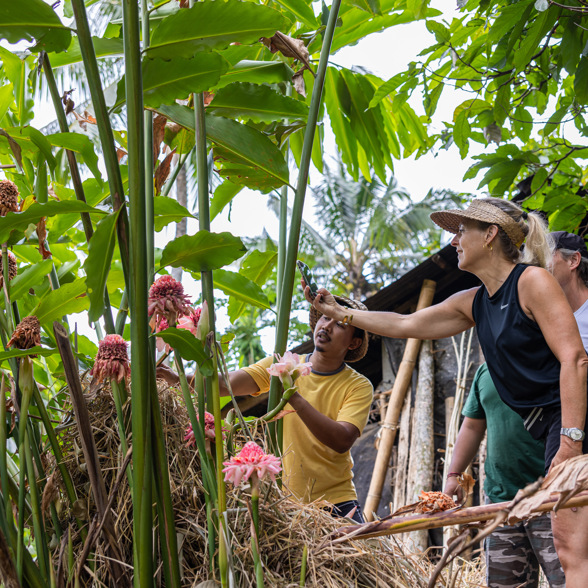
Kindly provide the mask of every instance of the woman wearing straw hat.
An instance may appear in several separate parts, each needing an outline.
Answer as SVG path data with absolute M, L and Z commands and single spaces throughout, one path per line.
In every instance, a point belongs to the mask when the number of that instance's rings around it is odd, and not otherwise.
M 305 295 L 323 314 L 371 332 L 388 337 L 432 339 L 448 337 L 475 326 L 492 378 L 503 401 L 524 418 L 525 426 L 534 437 L 546 441 L 546 469 L 567 459 L 588 452 L 588 446 L 584 433 L 587 406 L 586 375 L 588 361 L 572 311 L 559 284 L 545 268 L 550 260 L 550 246 L 544 223 L 539 215 L 528 213 L 509 201 L 493 198 L 474 199 L 466 210 L 435 212 L 430 216 L 436 224 L 455 235 L 451 243 L 457 249 L 459 269 L 473 273 L 481 280 L 482 286 L 457 293 L 441 303 L 409 315 L 353 310 L 339 306 L 327 290 L 321 288 L 313 301 L 306 286 Z M 588 576 L 588 508 L 560 510 L 553 520 L 554 537 L 558 554 L 564 569 L 568 588 L 585 587 Z

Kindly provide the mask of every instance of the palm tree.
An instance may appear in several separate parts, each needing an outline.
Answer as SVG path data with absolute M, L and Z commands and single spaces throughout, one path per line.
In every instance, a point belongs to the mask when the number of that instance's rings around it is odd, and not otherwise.
M 431 190 L 423 200 L 415 203 L 406 191 L 399 187 L 397 179 L 393 176 L 386 186 L 376 179 L 369 181 L 363 178 L 356 182 L 347 175 L 343 165 L 339 162 L 335 171 L 325 166 L 322 182 L 314 189 L 316 228 L 305 223 L 300 246 L 301 255 L 314 260 L 315 274 L 323 284 L 331 282 L 336 289 L 359 298 L 365 298 L 373 294 L 387 282 L 400 276 L 440 246 L 441 231 L 431 222 L 430 212 L 462 203 L 462 196 L 447 190 Z

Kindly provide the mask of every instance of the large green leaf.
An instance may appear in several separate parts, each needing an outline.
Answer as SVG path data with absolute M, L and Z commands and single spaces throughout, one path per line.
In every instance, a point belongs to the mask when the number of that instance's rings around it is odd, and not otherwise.
M 86 288 L 90 304 L 88 315 L 89 322 L 97 322 L 104 312 L 104 293 L 108 276 L 110 270 L 116 239 L 116 224 L 121 208 L 119 210 L 103 218 L 97 225 L 96 230 L 88 244 L 88 256 L 84 264 L 84 270 L 86 274 Z
M 0 362 L 13 358 L 18 357 L 23 357 L 28 356 L 33 354 L 39 356 L 47 357 L 54 354 L 58 353 L 58 350 L 53 348 L 44 348 L 39 346 L 35 346 L 27 350 L 16 349 L 12 349 L 8 351 L 0 352 Z
M 246 277 L 261 287 L 267 280 L 271 274 L 277 262 L 277 251 L 265 251 L 253 250 L 243 259 L 239 273 Z
M 310 3 L 305 0 L 274 0 L 276 2 L 294 16 L 296 21 L 302 22 L 312 29 L 318 28 L 317 18 L 316 17 Z M 368 0 L 372 2 L 378 2 L 378 0 Z
M 89 305 L 89 301 L 86 295 L 86 284 L 84 280 L 78 279 L 73 282 L 65 284 L 59 288 L 51 291 L 41 299 L 31 314 L 33 314 L 37 316 L 41 324 L 50 324 L 56 320 L 61 320 L 63 316 L 76 313 L 81 312 L 87 309 Z
M 200 340 L 198 339 L 188 331 L 184 329 L 173 328 L 169 328 L 157 333 L 157 337 L 162 339 L 168 344 L 186 361 L 195 361 L 199 366 L 201 373 L 205 376 L 210 376 L 213 372 L 213 365 L 210 357 L 206 352 Z
M 154 198 L 154 213 L 155 217 L 154 221 L 155 227 L 155 231 L 159 232 L 167 225 L 172 222 L 178 222 L 186 217 L 195 218 L 190 212 L 173 198 L 159 196 Z
M 574 88 L 576 99 L 580 104 L 584 104 L 588 103 L 588 57 L 584 55 L 580 60 L 576 70 L 574 82 Z
M 19 272 L 17 276 L 10 282 L 10 295 L 12 301 L 17 301 L 32 288 L 41 283 L 44 278 L 51 270 L 53 263 L 51 259 L 47 259 L 34 264 Z
M 332 53 L 334 53 L 343 47 L 356 43 L 368 35 L 374 33 L 379 32 L 396 25 L 404 24 L 416 20 L 416 16 L 407 10 L 401 13 L 391 13 L 391 9 L 387 8 L 382 5 L 383 16 L 378 16 L 374 17 L 370 12 L 358 9 L 351 9 L 342 16 L 342 26 L 336 28 L 332 46 Z M 426 13 L 427 17 L 439 16 L 441 13 L 437 10 L 429 8 Z M 315 47 L 311 47 L 310 52 L 314 53 Z
M 256 284 L 260 289 L 271 274 L 277 262 L 277 252 L 273 251 L 268 251 L 262 252 L 258 250 L 252 250 L 242 262 L 239 274 L 252 283 Z M 247 300 L 232 297 L 229 299 L 228 312 L 230 320 L 234 323 L 237 319 L 245 310 L 247 306 Z M 214 277 L 216 281 L 216 271 Z
M 150 58 L 157 57 L 168 59 L 179 57 L 192 57 L 197 51 L 227 48 L 232 43 L 248 44 L 258 42 L 260 37 L 271 37 L 277 31 L 288 27 L 288 20 L 276 10 L 265 6 L 237 0 L 219 1 L 204 0 L 187 9 L 183 9 L 165 18 L 153 32 L 147 54 Z
M 116 56 L 122 56 L 124 49 L 123 39 L 113 38 L 92 37 L 93 46 L 97 58 Z M 56 54 L 49 55 L 51 65 L 54 69 L 83 61 L 82 58 L 78 37 L 74 37 L 70 45 L 66 51 Z
M 370 13 L 373 15 L 381 15 L 382 13 L 379 0 L 348 0 L 349 4 L 359 9 Z
M 237 172 L 229 177 L 232 182 L 248 185 L 266 191 L 276 188 L 288 183 L 288 167 L 282 154 L 275 144 L 262 133 L 248 126 L 225 118 L 206 115 L 206 126 L 207 138 L 215 144 L 215 157 L 223 157 L 223 167 L 238 168 Z M 181 105 L 163 105 L 155 110 L 169 119 L 193 131 L 194 127 L 194 114 L 192 109 Z M 226 166 L 225 161 L 231 164 Z M 249 175 L 246 169 L 250 169 Z
M 553 27 L 559 16 L 561 9 L 552 6 L 550 9 L 539 14 L 523 38 L 513 57 L 513 63 L 517 70 L 520 71 L 527 67 L 529 61 L 538 50 L 539 46 L 547 32 Z
M 291 80 L 294 72 L 285 62 L 279 61 L 266 61 L 242 60 L 225 73 L 220 79 L 216 87 L 219 88 L 223 87 L 234 82 L 249 82 L 259 84 L 273 84 Z
M 216 85 L 221 75 L 227 71 L 229 64 L 222 56 L 214 52 L 201 52 L 188 59 L 176 57 L 170 60 L 158 59 L 144 59 L 142 65 L 144 100 L 146 106 L 156 107 L 161 104 L 174 103 L 176 99 L 184 99 L 194 92 L 201 92 L 209 89 Z M 119 81 L 117 100 L 114 106 L 116 108 L 122 105 L 125 100 L 125 76 Z
M 244 187 L 225 180 L 221 185 L 217 187 L 211 200 L 210 207 L 210 220 L 212 221 L 225 207 Z
M 15 86 L 11 83 L 10 83 L 0 87 L 0 122 L 1 122 L 9 107 L 13 103 L 14 99 L 13 90 Z
M 106 214 L 104 211 L 94 208 L 83 202 L 73 200 L 71 201 L 51 201 L 45 204 L 35 203 L 30 206 L 26 211 L 17 213 L 9 213 L 4 217 L 0 217 L 0 242 L 6 242 L 13 231 L 24 231 L 31 224 L 37 224 L 42 217 L 49 217 L 61 214 L 86 212 L 91 213 Z
M 259 286 L 241 274 L 225 270 L 218 269 L 213 272 L 213 278 L 215 286 L 220 289 L 226 294 L 244 302 L 261 308 L 268 309 L 271 307 L 268 299 Z
M 94 176 L 101 184 L 102 181 L 101 174 L 98 165 L 98 157 L 94 145 L 88 136 L 78 133 L 69 133 L 58 133 L 47 136 L 48 141 L 55 146 L 64 148 L 79 154 Z
M 205 230 L 201 230 L 193 236 L 186 235 L 175 239 L 167 244 L 163 251 L 161 262 L 161 266 L 181 267 L 189 271 L 198 272 L 216 270 L 242 257 L 247 250 L 240 239 L 227 232 L 219 233 L 212 233 Z
M 333 67 L 328 67 L 325 82 L 325 102 L 329 117 L 330 124 L 336 139 L 337 144 L 341 157 L 353 179 L 357 181 L 359 172 L 358 163 L 358 158 L 357 141 L 353 133 L 349 120 L 340 105 L 337 94 L 337 86 L 339 79 L 338 71 Z
M 35 152 L 40 151 L 47 162 L 52 171 L 56 167 L 56 162 L 51 150 L 51 145 L 45 136 L 37 129 L 28 125 L 23 127 L 13 127 L 3 129 L 15 140 L 16 140 L 23 149 L 27 149 L 31 152 Z
M 268 122 L 281 121 L 285 119 L 306 119 L 308 115 L 308 107 L 304 102 L 285 96 L 266 86 L 248 83 L 233 83 L 218 91 L 210 104 L 207 108 L 207 112 L 220 116 L 231 118 L 240 118 L 257 122 Z
M 5 39 L 10 43 L 16 43 L 22 40 L 29 42 L 37 41 L 33 51 L 63 51 L 69 46 L 71 39 L 71 30 L 64 26 L 49 4 L 41 0 L 21 0 L 14 2 L 9 0 L 5 0 L 0 3 L 0 37 Z

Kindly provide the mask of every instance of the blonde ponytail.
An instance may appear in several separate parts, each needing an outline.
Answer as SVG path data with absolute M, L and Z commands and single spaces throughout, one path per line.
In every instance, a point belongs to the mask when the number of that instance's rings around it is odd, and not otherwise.
M 510 218 L 506 225 L 495 223 L 499 229 L 498 238 L 505 256 L 515 263 L 523 263 L 545 268 L 550 264 L 552 255 L 552 240 L 548 232 L 546 223 L 538 213 L 528 213 L 519 206 L 510 201 L 497 198 L 484 198 L 482 200 L 498 208 L 507 214 Z M 513 242 L 512 235 L 522 234 L 522 239 L 517 243 Z

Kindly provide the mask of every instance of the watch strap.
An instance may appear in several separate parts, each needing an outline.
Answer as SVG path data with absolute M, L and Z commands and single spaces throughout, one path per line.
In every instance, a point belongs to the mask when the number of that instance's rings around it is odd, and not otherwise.
M 575 427 L 567 428 L 561 427 L 560 434 L 568 437 L 574 441 L 583 441 L 585 437 L 585 432 L 580 429 Z

